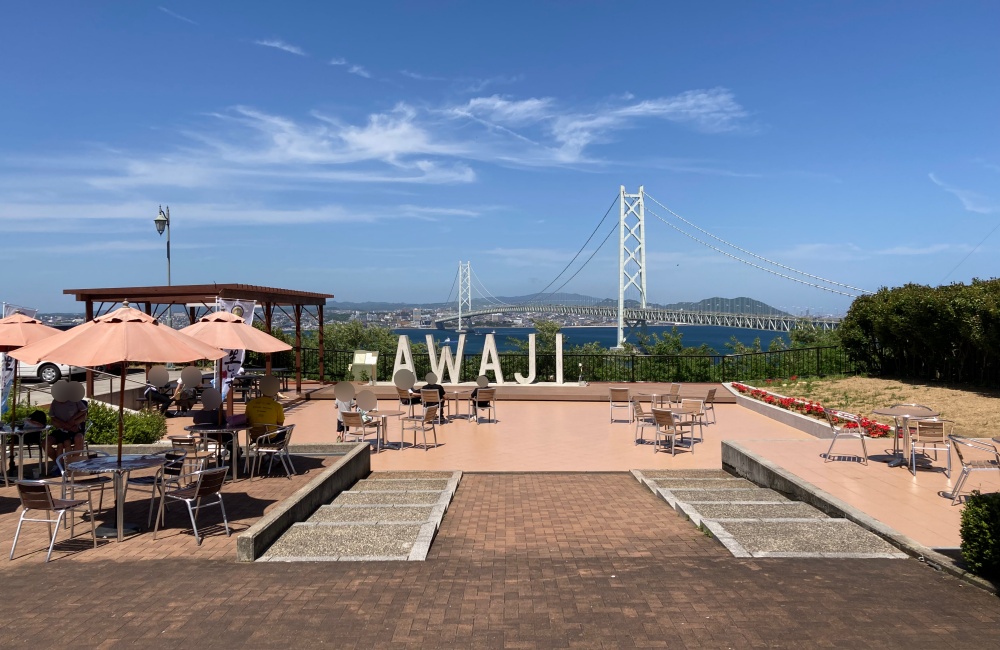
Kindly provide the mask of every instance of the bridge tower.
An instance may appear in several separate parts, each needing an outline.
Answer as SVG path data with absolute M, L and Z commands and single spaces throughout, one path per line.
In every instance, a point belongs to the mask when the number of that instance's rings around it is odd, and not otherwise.
M 468 311 L 472 311 L 472 294 L 471 271 L 471 262 L 460 262 L 458 274 L 458 321 L 457 332 L 463 332 L 462 322 L 463 306 Z
M 627 322 L 625 318 L 625 298 L 626 290 L 633 287 L 638 290 L 641 309 L 647 307 L 646 290 L 646 257 L 645 234 L 644 189 L 641 185 L 637 194 L 627 194 L 623 184 L 620 188 L 619 261 L 619 287 L 618 302 L 617 349 L 622 349 L 626 336 L 625 332 L 626 325 L 631 329 L 637 322 Z

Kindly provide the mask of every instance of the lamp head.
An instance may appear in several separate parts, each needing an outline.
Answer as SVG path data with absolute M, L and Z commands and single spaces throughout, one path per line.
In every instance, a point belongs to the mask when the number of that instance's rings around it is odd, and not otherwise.
M 156 227 L 158 234 L 162 235 L 165 229 L 169 224 L 169 220 L 163 210 L 161 205 L 158 215 L 154 220 L 154 223 Z

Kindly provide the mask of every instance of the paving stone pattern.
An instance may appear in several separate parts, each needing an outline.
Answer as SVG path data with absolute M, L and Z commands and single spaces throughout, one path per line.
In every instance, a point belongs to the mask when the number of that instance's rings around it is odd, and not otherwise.
M 662 470 L 650 472 L 655 478 L 649 477 L 643 470 L 633 470 L 632 475 L 691 521 L 693 525 L 708 532 L 737 557 L 805 557 L 902 559 L 907 556 L 881 538 L 847 520 L 830 518 L 811 506 L 790 500 L 776 491 L 757 487 L 749 481 L 729 475 L 719 469 L 714 476 L 705 474 L 694 477 Z
M 275 542 L 259 560 L 263 562 L 322 561 L 369 561 L 424 560 L 446 510 L 453 497 L 461 476 L 460 472 L 402 472 L 381 472 L 371 478 L 359 481 L 349 490 L 338 495 L 331 504 L 319 508 L 307 522 L 296 523 Z
M 340 648 L 776 648 L 992 648 L 1000 644 L 1000 600 L 913 560 L 894 561 L 811 558 L 763 559 L 737 558 L 679 516 L 664 517 L 664 502 L 624 472 L 616 474 L 466 474 L 425 562 L 240 563 L 209 558 L 187 547 L 172 557 L 151 561 L 131 557 L 83 562 L 84 554 L 42 562 L 0 562 L 0 581 L 16 609 L 0 619 L 0 637 L 7 648 L 68 647 L 214 647 L 277 648 L 326 646 Z

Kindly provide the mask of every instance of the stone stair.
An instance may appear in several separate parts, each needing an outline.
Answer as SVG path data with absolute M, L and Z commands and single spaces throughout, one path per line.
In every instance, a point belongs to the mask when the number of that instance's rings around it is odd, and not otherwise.
M 805 557 L 894 559 L 907 557 L 886 541 L 848 520 L 832 518 L 808 504 L 790 500 L 779 492 L 758 486 L 748 480 L 733 476 L 722 470 L 632 470 L 633 476 L 696 526 L 715 537 L 736 557 Z
M 331 504 L 322 506 L 305 522 L 296 523 L 278 539 L 258 561 L 353 561 L 424 560 L 461 479 L 461 472 L 439 471 L 388 471 L 373 473 L 336 497 Z

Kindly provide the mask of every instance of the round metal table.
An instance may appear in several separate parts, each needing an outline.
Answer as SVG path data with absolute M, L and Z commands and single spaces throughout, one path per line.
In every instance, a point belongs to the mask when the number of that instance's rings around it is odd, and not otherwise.
M 904 447 L 908 447 L 909 441 L 909 420 L 927 419 L 937 417 L 940 413 L 926 406 L 914 404 L 901 404 L 873 410 L 872 414 L 893 417 L 896 425 L 893 438 L 893 453 L 888 462 L 888 467 L 908 466 L 905 448 L 900 450 L 899 437 L 901 430 L 904 437 Z
M 103 538 L 117 536 L 117 541 L 121 542 L 125 535 L 131 535 L 139 532 L 139 526 L 124 523 L 123 519 L 124 509 L 123 499 L 124 475 L 134 470 L 145 469 L 162 466 L 166 461 L 165 457 L 161 455 L 122 455 L 120 463 L 117 456 L 102 456 L 74 462 L 68 465 L 67 469 L 75 472 L 96 474 L 107 473 L 113 473 L 115 497 L 116 519 L 116 527 L 102 525 L 97 528 L 97 535 Z
M 185 430 L 193 433 L 207 436 L 213 434 L 218 434 L 221 445 L 221 434 L 231 434 L 233 444 L 231 449 L 230 464 L 232 471 L 233 480 L 238 479 L 238 462 L 237 451 L 239 447 L 239 431 L 248 431 L 252 428 L 250 424 L 234 425 L 198 424 L 184 427 Z M 249 448 L 250 442 L 248 433 L 245 451 L 246 456 L 249 457 Z

